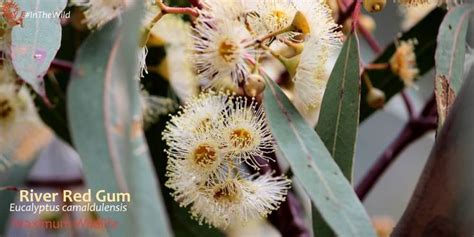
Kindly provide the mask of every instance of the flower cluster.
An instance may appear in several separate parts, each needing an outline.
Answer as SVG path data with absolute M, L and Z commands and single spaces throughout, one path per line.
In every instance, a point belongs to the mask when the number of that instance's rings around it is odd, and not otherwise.
M 281 61 L 287 68 L 295 85 L 295 95 L 303 101 L 306 108 L 319 107 L 325 88 L 327 79 L 326 66 L 330 51 L 339 47 L 341 35 L 331 15 L 331 11 L 328 6 L 321 1 L 303 0 L 273 0 L 253 1 L 249 3 L 239 0 L 226 1 L 218 0 L 206 0 L 194 27 L 194 60 L 199 79 L 209 82 L 208 86 L 217 87 L 230 81 L 236 85 L 245 84 L 260 62 L 270 55 Z
M 250 101 L 244 97 L 233 96 L 226 93 L 217 93 L 212 91 L 203 93 L 186 104 L 177 115 L 172 117 L 163 133 L 163 138 L 169 147 L 166 151 L 168 155 L 167 175 L 168 179 L 166 185 L 173 190 L 172 194 L 177 202 L 182 206 L 190 206 L 192 216 L 201 223 L 207 223 L 216 227 L 225 228 L 231 223 L 238 223 L 265 216 L 279 207 L 280 203 L 284 200 L 291 183 L 286 177 L 272 177 L 272 173 L 249 175 L 245 168 L 249 166 L 258 170 L 262 163 L 271 160 L 267 155 L 274 150 L 274 142 L 265 120 L 265 115 L 262 108 L 253 99 Z

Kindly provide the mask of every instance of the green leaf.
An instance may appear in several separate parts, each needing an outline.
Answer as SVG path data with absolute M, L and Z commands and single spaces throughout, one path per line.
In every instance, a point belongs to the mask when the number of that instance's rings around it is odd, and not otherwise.
M 26 15 L 24 19 L 22 27 L 18 26 L 14 27 L 12 31 L 12 39 L 11 54 L 14 67 L 18 75 L 26 82 L 31 85 L 34 90 L 39 94 L 44 97 L 45 93 L 43 81 L 43 77 L 46 73 L 50 65 L 61 45 L 61 26 L 59 17 L 35 17 Z M 31 14 L 40 13 L 59 13 L 63 11 L 67 4 L 67 0 L 15 0 L 21 10 Z
M 100 215 L 117 220 L 120 224 L 117 229 L 109 230 L 112 236 L 142 236 L 146 237 L 163 236 L 172 236 L 157 178 L 154 172 L 147 145 L 143 135 L 138 82 L 136 76 L 138 66 L 137 59 L 139 31 L 143 9 L 143 5 L 139 8 L 135 7 L 124 14 L 121 19 L 116 20 L 106 25 L 100 30 L 92 34 L 79 49 L 74 67 L 75 69 L 69 87 L 67 101 L 72 140 L 83 161 L 84 172 L 87 183 L 92 190 L 96 191 L 102 189 L 112 192 L 129 192 L 132 200 L 128 207 L 127 212 L 105 212 Z
M 402 34 L 400 40 L 406 40 L 416 38 L 418 43 L 415 47 L 415 51 L 417 58 L 417 64 L 419 71 L 419 75 L 423 75 L 434 67 L 434 59 L 436 47 L 436 37 L 438 34 L 438 28 L 446 12 L 447 11 L 441 8 L 436 8 L 411 29 L 407 32 Z M 404 88 L 404 84 L 397 76 L 392 73 L 390 69 L 385 70 L 372 70 L 368 72 L 368 74 L 374 86 L 384 91 L 385 92 L 387 101 L 392 97 L 398 93 Z M 364 121 L 369 116 L 376 111 L 369 107 L 365 99 L 367 95 L 367 90 L 365 86 L 362 86 L 362 96 L 360 112 L 360 122 Z M 391 43 L 385 50 L 373 63 L 387 63 L 395 51 L 396 48 L 395 43 Z
M 347 179 L 352 183 L 353 169 L 353 162 L 354 158 L 357 133 L 359 122 L 360 86 L 360 77 L 358 43 L 357 36 L 351 35 L 346 41 L 340 53 L 330 76 L 323 99 L 318 123 L 316 127 L 316 131 Z M 335 236 L 321 217 L 316 208 L 312 205 L 313 232 L 319 236 Z
M 336 163 L 315 131 L 309 126 L 277 85 L 271 80 L 266 77 L 267 87 L 264 93 L 264 104 L 270 127 L 279 148 L 290 165 L 295 177 L 299 180 L 315 206 L 326 222 L 338 236 L 363 236 L 365 237 L 376 236 L 366 212 L 356 195 L 352 187 Z
M 461 91 L 457 97 L 441 131 L 438 133 L 436 141 L 409 204 L 397 226 L 392 236 L 396 237 L 413 236 L 472 236 L 474 232 L 474 206 L 472 202 L 474 198 L 473 172 L 474 168 L 474 147 L 471 143 L 474 139 L 474 127 L 472 123 L 474 119 L 474 108 L 471 104 L 474 100 L 474 78 L 469 78 L 463 83 Z
M 359 120 L 360 86 L 358 41 L 356 36 L 352 35 L 346 41 L 336 62 L 329 79 L 323 99 L 318 123 L 316 127 L 316 131 L 339 166 L 348 180 L 351 181 L 353 173 L 353 161 L 355 153 L 355 145 Z
M 437 46 L 435 58 L 436 64 L 436 74 L 446 76 L 455 92 L 459 91 L 462 84 L 466 44 L 466 35 L 470 16 L 474 11 L 474 4 L 466 4 L 452 9 L 447 13 L 439 29 L 439 33 L 437 39 Z
M 0 173 L 0 213 L 3 213 L 0 216 L 0 236 L 5 233 L 7 226 L 10 214 L 9 207 L 10 209 L 10 203 L 14 203 L 17 192 L 11 189 L 24 187 L 28 175 L 36 160 L 32 160 L 32 161 L 26 164 L 16 165 L 3 172 Z
M 470 16 L 474 11 L 474 4 L 466 4 L 452 9 L 447 13 L 439 29 L 439 33 L 437 39 L 437 46 L 435 58 L 436 64 L 436 93 L 437 106 L 439 117 L 439 128 L 443 124 L 454 97 L 460 89 L 462 84 L 466 46 L 466 37 Z

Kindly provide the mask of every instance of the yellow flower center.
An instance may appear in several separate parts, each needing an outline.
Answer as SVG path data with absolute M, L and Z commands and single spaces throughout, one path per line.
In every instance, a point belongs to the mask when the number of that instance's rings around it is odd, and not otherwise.
M 235 41 L 228 39 L 226 39 L 220 43 L 218 50 L 219 54 L 223 59 L 225 62 L 230 63 L 236 60 L 236 55 L 239 48 Z
M 290 20 L 288 16 L 284 11 L 280 10 L 273 10 L 271 14 L 270 13 L 271 20 L 275 23 L 277 27 L 275 28 L 279 29 L 287 26 L 288 25 Z
M 213 197 L 217 202 L 224 203 L 236 203 L 240 201 L 242 196 L 242 194 L 240 190 L 237 185 L 233 182 L 231 181 L 219 186 L 214 190 Z
M 198 165 L 203 167 L 208 166 L 214 163 L 217 159 L 217 152 L 215 148 L 207 144 L 201 144 L 195 149 L 194 154 L 194 162 Z
M 243 148 L 247 148 L 252 144 L 253 138 L 252 134 L 248 130 L 241 128 L 240 128 L 233 130 L 231 133 L 231 138 L 232 144 L 234 147 Z

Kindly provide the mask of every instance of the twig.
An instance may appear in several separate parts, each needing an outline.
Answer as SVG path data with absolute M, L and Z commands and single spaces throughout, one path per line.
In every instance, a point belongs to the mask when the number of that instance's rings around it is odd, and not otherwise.
M 358 24 L 358 29 L 361 34 L 367 42 L 373 51 L 377 54 L 381 53 L 382 52 L 382 48 L 381 47 L 377 41 L 372 35 L 365 27 L 360 24 Z
M 203 6 L 200 0 L 188 0 L 188 1 L 193 7 L 197 7 L 198 9 L 202 9 L 203 7 Z
M 194 17 L 198 17 L 199 16 L 199 12 L 195 9 L 191 7 L 170 7 L 165 5 L 161 0 L 157 0 L 156 2 L 157 4 L 160 8 L 163 15 L 168 14 L 184 14 L 189 15 Z
M 356 27 L 360 24 L 358 24 L 359 19 L 361 4 L 362 4 L 362 0 L 354 0 L 354 2 L 355 6 L 352 13 L 352 23 L 351 32 L 355 32 Z
M 414 107 L 412 102 L 404 90 L 403 92 L 402 90 L 401 94 L 403 101 L 407 110 L 408 115 L 410 120 L 413 120 L 415 115 L 414 112 Z
M 433 96 L 426 104 L 419 116 L 410 119 L 398 136 L 385 150 L 373 165 L 363 178 L 361 182 L 356 186 L 356 192 L 360 200 L 364 200 L 367 195 L 390 165 L 394 162 L 400 153 L 413 142 L 429 131 L 434 130 L 437 125 L 436 108 L 435 97 Z
M 54 59 L 51 64 L 51 68 L 64 70 L 67 71 L 71 71 L 73 67 L 73 63 L 69 61 L 58 59 Z
M 347 10 L 342 11 L 342 8 L 341 10 L 341 14 L 338 19 L 337 24 L 341 25 L 344 24 L 345 21 L 352 16 L 352 14 L 358 1 L 356 0 L 351 3 Z

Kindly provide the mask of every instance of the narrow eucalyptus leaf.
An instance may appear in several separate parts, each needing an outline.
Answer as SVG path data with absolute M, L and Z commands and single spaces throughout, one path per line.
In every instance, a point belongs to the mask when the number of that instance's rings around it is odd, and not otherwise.
M 323 99 L 318 123 L 316 127 L 316 131 L 347 179 L 351 182 L 353 174 L 353 166 L 357 133 L 359 122 L 360 84 L 358 41 L 356 35 L 351 35 L 346 41 L 339 55 L 329 79 Z M 313 231 L 318 236 L 334 236 L 334 235 L 321 217 L 314 205 L 312 211 Z
M 279 148 L 286 159 L 289 163 L 295 177 L 299 180 L 315 206 L 325 221 L 338 236 L 376 236 L 368 216 L 363 206 L 357 197 L 351 185 L 346 178 L 315 131 L 308 125 L 279 87 L 271 80 L 266 77 L 267 85 L 264 94 L 264 105 L 272 132 Z
M 124 14 L 121 20 L 113 21 L 91 35 L 79 50 L 74 67 L 75 71 L 70 82 L 67 100 L 72 141 L 83 161 L 86 182 L 93 191 L 104 190 L 108 192 L 128 192 L 132 196 L 126 212 L 104 212 L 99 214 L 105 217 L 113 219 L 119 222 L 118 228 L 109 230 L 112 236 L 161 236 L 165 237 L 172 235 L 158 183 L 149 154 L 148 147 L 143 135 L 138 83 L 136 76 L 138 66 L 137 59 L 139 30 L 143 13 L 142 7 L 134 7 Z

